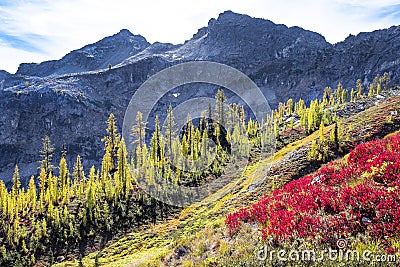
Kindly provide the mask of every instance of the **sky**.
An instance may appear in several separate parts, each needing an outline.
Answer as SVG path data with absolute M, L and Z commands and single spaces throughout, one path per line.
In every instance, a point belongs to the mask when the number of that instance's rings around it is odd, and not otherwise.
M 356 35 L 360 32 L 366 32 L 389 27 L 393 25 L 400 25 L 400 0 L 245 0 L 202 0 L 198 1 L 188 0 L 146 0 L 142 1 L 132 0 L 116 0 L 110 1 L 96 0 L 0 0 L 0 68 L 14 74 L 20 63 L 40 62 L 52 59 L 59 59 L 69 52 L 118 32 L 122 29 L 129 29 L 132 33 L 142 35 L 151 43 L 157 41 L 177 44 L 189 39 L 200 28 L 207 25 L 209 19 L 218 17 L 225 9 L 255 17 L 268 19 L 276 23 L 292 26 L 297 26 L 320 33 L 331 43 L 342 41 L 350 34 Z

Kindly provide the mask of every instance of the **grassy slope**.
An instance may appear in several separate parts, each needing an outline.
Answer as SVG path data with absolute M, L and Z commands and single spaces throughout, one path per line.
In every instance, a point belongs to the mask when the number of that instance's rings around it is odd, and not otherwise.
M 254 202 L 272 189 L 299 176 L 312 172 L 316 167 L 309 164 L 306 159 L 307 149 L 313 139 L 319 137 L 317 132 L 303 139 L 289 145 L 277 152 L 273 158 L 263 160 L 246 168 L 242 175 L 220 190 L 202 201 L 184 209 L 178 217 L 141 229 L 141 231 L 128 234 L 117 242 L 103 249 L 99 254 L 99 261 L 102 266 L 211 266 L 221 264 L 228 264 L 234 257 L 241 258 L 254 252 L 254 248 L 259 244 L 259 235 L 251 225 L 242 230 L 240 234 L 232 238 L 228 234 L 224 221 L 227 214 L 237 210 Z M 391 112 L 396 111 L 400 113 L 400 96 L 395 96 L 371 108 L 350 117 L 343 122 L 343 127 L 351 142 L 362 142 L 370 140 L 376 137 L 382 137 L 400 128 L 400 115 L 392 116 L 392 122 L 388 123 Z M 93 253 L 84 258 L 84 266 L 93 266 L 96 253 Z M 58 266 L 77 266 L 77 261 L 63 263 Z M 233 176 L 242 172 L 224 174 Z M 326 127 L 327 133 L 333 127 Z

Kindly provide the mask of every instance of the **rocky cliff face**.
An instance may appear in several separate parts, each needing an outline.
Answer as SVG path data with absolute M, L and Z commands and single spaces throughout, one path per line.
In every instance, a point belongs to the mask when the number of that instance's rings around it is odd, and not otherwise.
M 125 30 L 98 42 L 71 52 L 61 59 L 37 64 L 21 64 L 16 74 L 0 72 L 0 166 L 0 178 L 7 180 L 11 179 L 14 166 L 17 162 L 24 177 L 34 174 L 36 170 L 41 139 L 48 134 L 56 147 L 56 161 L 59 156 L 61 147 L 64 143 L 69 153 L 68 162 L 72 162 L 75 155 L 80 154 L 84 159 L 84 165 L 99 164 L 102 153 L 101 139 L 105 132 L 105 122 L 110 112 L 115 114 L 121 127 L 124 111 L 136 89 L 150 76 L 167 67 L 183 62 L 195 60 L 209 60 L 227 64 L 244 72 L 258 84 L 272 106 L 276 106 L 279 101 L 286 101 L 289 97 L 309 100 L 321 95 L 324 86 L 335 87 L 339 81 L 346 87 L 352 87 L 356 79 L 360 78 L 367 84 L 377 75 L 388 71 L 393 82 L 400 82 L 400 27 L 392 27 L 388 29 L 348 37 L 345 41 L 334 45 L 327 42 L 321 35 L 295 27 L 288 28 L 284 25 L 277 25 L 267 20 L 253 18 L 228 11 L 223 13 L 216 19 L 211 19 L 206 27 L 199 30 L 191 39 L 180 45 L 159 43 L 149 44 L 142 36 L 134 35 Z M 215 93 L 212 86 L 204 86 L 200 92 L 193 86 L 185 86 L 175 90 L 161 99 L 154 111 L 161 112 L 170 103 L 175 104 L 198 95 L 211 96 Z M 113 64 L 112 70 L 108 70 L 108 64 Z

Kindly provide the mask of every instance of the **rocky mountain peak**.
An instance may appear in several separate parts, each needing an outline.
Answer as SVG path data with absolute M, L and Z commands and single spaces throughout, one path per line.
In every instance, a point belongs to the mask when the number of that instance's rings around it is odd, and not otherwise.
M 257 27 L 261 27 L 265 30 L 267 28 L 276 26 L 274 23 L 268 20 L 262 19 L 253 18 L 247 15 L 240 14 L 230 11 L 226 11 L 220 14 L 219 14 L 218 18 L 214 18 L 209 20 L 208 27 L 207 27 L 209 32 L 218 32 L 240 28 L 246 28 L 250 27 L 254 28 Z
M 10 73 L 8 73 L 8 72 L 4 70 L 0 70 L 0 83 L 1 81 L 2 80 L 6 77 L 10 75 Z
M 134 36 L 133 32 L 132 34 L 128 29 L 122 29 L 115 35 L 122 36 Z
M 127 43 L 135 44 L 139 47 L 146 47 L 150 45 L 144 37 L 140 35 L 136 35 L 132 33 L 127 29 L 122 29 L 117 33 L 111 36 L 103 38 L 103 39 L 93 44 L 88 45 L 88 47 L 94 46 L 99 47 L 103 46 L 104 47 L 110 46 L 121 45 Z
M 99 41 L 85 46 L 69 53 L 59 60 L 46 61 L 39 64 L 35 63 L 24 63 L 19 66 L 16 74 L 20 74 L 22 75 L 44 77 L 52 75 L 58 75 L 91 71 L 105 69 L 110 65 L 117 65 L 127 58 L 136 54 L 144 50 L 150 45 L 144 37 L 140 35 L 134 35 L 128 29 L 124 29 L 112 36 L 106 37 Z
M 236 13 L 230 10 L 228 10 L 221 13 L 220 13 L 217 19 L 211 19 L 209 22 L 209 26 L 215 23 L 223 24 L 228 25 L 242 25 L 257 22 L 262 22 L 271 25 L 275 25 L 274 23 L 269 20 L 260 18 L 255 18 L 245 14 Z
M 392 27 L 385 29 L 376 30 L 372 32 L 362 32 L 356 35 L 354 35 L 350 34 L 345 40 L 336 44 L 335 45 L 335 46 L 340 47 L 351 45 L 355 45 L 363 43 L 370 42 L 371 46 L 374 43 L 381 42 L 385 42 L 393 40 L 395 38 L 400 38 L 400 26 L 392 26 Z
M 186 41 L 184 45 L 173 52 L 174 57 L 180 59 L 203 60 L 212 60 L 228 64 L 241 64 L 243 69 L 250 70 L 247 62 L 249 58 L 255 59 L 255 62 L 277 61 L 288 60 L 293 61 L 300 55 L 316 53 L 320 50 L 333 46 L 327 42 L 323 36 L 317 33 L 305 30 L 299 27 L 290 27 L 280 24 L 276 24 L 269 20 L 259 18 L 255 18 L 230 11 L 225 11 L 216 18 L 209 21 L 207 26 L 198 30 L 191 40 Z

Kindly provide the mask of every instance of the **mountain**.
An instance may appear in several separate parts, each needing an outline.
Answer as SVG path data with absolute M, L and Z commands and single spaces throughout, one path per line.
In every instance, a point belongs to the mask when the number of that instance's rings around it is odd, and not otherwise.
M 377 75 L 388 71 L 391 81 L 400 82 L 400 26 L 394 26 L 387 29 L 351 36 L 342 42 L 332 45 L 319 34 L 296 27 L 275 24 L 271 21 L 225 11 L 216 19 L 211 19 L 206 27 L 201 28 L 193 37 L 182 44 L 148 43 L 145 38 L 125 30 L 92 44 L 71 52 L 61 59 L 35 64 L 21 64 L 16 74 L 0 73 L 0 107 L 2 111 L 0 118 L 0 177 L 5 180 L 11 179 L 14 165 L 18 163 L 22 176 L 31 174 L 36 169 L 42 137 L 49 135 L 56 148 L 56 161 L 60 156 L 63 143 L 68 151 L 68 163 L 74 161 L 72 155 L 81 154 L 86 167 L 94 164 L 98 166 L 102 152 L 101 138 L 105 133 L 105 122 L 110 112 L 115 114 L 120 128 L 126 107 L 135 91 L 148 77 L 172 65 L 193 60 L 208 60 L 227 64 L 244 72 L 259 86 L 272 106 L 276 107 L 279 101 L 285 101 L 289 98 L 311 100 L 321 95 L 325 86 L 336 87 L 339 81 L 347 88 L 354 87 L 354 81 L 360 78 L 366 86 Z M 180 92 L 177 97 L 171 93 L 163 97 L 155 109 L 155 113 L 162 113 L 170 103 L 174 105 L 195 96 L 214 96 L 215 92 L 212 86 L 205 87 L 198 91 L 194 85 L 175 89 L 173 93 Z
M 2 80 L 6 77 L 10 75 L 11 74 L 6 71 L 2 70 L 0 70 L 0 77 Z
M 150 45 L 145 38 L 139 35 L 134 35 L 129 31 L 125 29 L 112 36 L 103 39 L 93 44 L 87 45 L 82 48 L 69 53 L 61 59 L 48 61 L 39 64 L 31 63 L 24 63 L 20 65 L 16 73 L 20 75 L 44 77 L 52 75 L 59 75 L 69 73 L 76 73 L 107 68 L 109 64 L 116 65 L 125 59 L 142 51 Z

